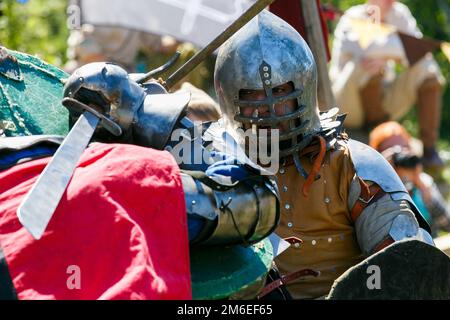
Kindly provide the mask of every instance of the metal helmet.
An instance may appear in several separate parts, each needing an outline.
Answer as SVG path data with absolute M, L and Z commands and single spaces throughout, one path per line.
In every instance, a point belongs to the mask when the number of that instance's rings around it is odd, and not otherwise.
M 316 105 L 317 71 L 313 56 L 307 44 L 296 30 L 283 20 L 268 11 L 264 10 L 224 44 L 219 51 L 215 68 L 215 89 L 224 118 L 235 128 L 241 127 L 245 123 L 252 125 L 269 125 L 274 128 L 280 123 L 286 121 L 290 122 L 290 131 L 280 133 L 280 157 L 295 154 L 309 143 L 313 135 L 321 130 L 319 111 Z M 238 92 L 242 89 L 264 90 L 266 94 L 266 100 L 252 102 L 240 100 Z M 248 117 L 241 114 L 241 107 L 252 106 L 256 109 L 260 105 L 269 105 L 270 116 L 262 118 L 254 115 Z M 287 115 L 279 116 L 275 114 L 275 105 L 290 99 L 297 99 L 297 109 Z M 294 86 L 294 91 L 283 97 L 275 97 L 271 94 L 273 88 L 291 81 Z M 288 141 L 287 147 L 282 148 L 282 141 Z
M 134 119 L 133 118 L 136 112 L 143 103 L 145 96 L 145 90 L 139 84 L 132 80 L 124 69 L 117 65 L 105 62 L 93 62 L 85 65 L 79 68 L 68 78 L 64 88 L 64 97 L 74 98 L 86 103 L 93 103 L 108 109 L 104 111 L 109 117 L 120 125 L 125 130 L 129 128 Z

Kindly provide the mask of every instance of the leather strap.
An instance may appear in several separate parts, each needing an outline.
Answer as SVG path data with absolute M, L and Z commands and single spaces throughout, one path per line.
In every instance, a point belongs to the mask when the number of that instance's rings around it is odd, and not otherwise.
M 390 236 L 389 237 L 380 243 L 375 247 L 374 252 L 375 253 L 379 251 L 380 251 L 385 248 L 391 244 L 395 242 Z
M 260 299 L 271 292 L 283 285 L 285 285 L 299 278 L 307 276 L 313 276 L 317 277 L 320 273 L 320 272 L 312 270 L 313 269 L 302 269 L 297 271 L 296 271 L 283 276 L 282 275 L 280 279 L 277 279 L 269 284 L 263 288 L 257 297 L 257 299 Z
M 381 188 L 381 187 L 374 183 L 369 187 L 362 179 L 358 177 L 359 182 L 361 187 L 361 191 L 360 196 L 353 207 L 351 211 L 351 216 L 354 223 L 366 207 L 375 202 L 379 199 L 386 194 Z

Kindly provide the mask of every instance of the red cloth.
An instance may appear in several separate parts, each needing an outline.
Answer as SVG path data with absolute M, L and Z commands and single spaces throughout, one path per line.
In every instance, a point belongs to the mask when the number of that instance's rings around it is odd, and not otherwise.
M 50 158 L 41 159 L 22 164 L 0 173 L 0 240 L 19 299 L 191 299 L 191 289 L 187 224 L 183 189 L 178 167 L 169 153 L 131 145 L 107 144 L 93 144 L 82 156 L 69 185 L 43 237 L 37 241 L 22 227 L 16 215 L 16 209 Z M 76 283 L 72 265 L 80 268 L 81 289 L 71 289 Z
M 307 37 L 305 30 L 305 24 L 303 18 L 303 14 L 301 6 L 300 0 L 277 0 L 270 5 L 270 11 L 278 16 L 284 20 L 296 29 L 302 36 L 309 45 L 309 40 Z M 327 54 L 327 60 L 330 61 L 331 57 L 330 51 L 328 43 L 328 29 L 326 24 L 324 15 L 320 4 L 320 0 L 316 0 L 318 9 L 320 14 L 322 32 L 323 34 L 323 39 Z

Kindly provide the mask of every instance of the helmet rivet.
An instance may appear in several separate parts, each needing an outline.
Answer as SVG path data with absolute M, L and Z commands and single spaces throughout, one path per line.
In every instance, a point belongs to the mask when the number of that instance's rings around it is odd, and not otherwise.
M 269 69 L 267 66 L 264 66 L 263 69 L 263 71 L 267 72 Z
M 264 73 L 264 77 L 267 78 L 269 77 L 269 73 Z
M 79 77 L 79 81 L 82 82 L 84 82 L 84 78 L 83 77 Z
M 270 80 L 265 80 L 265 84 L 268 85 L 272 84 L 271 83 Z

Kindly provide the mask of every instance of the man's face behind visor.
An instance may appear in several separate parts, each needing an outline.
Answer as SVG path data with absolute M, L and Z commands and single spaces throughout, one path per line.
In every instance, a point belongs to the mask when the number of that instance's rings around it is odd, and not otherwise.
M 241 107 L 241 115 L 248 117 L 255 117 L 266 118 L 270 116 L 270 110 L 268 105 L 262 105 L 257 107 L 248 107 L 250 106 Z M 264 101 L 267 97 L 264 90 L 240 89 L 239 96 L 240 100 L 251 101 Z M 296 99 L 292 99 L 276 104 L 274 107 L 276 116 L 282 116 L 294 112 L 297 107 L 297 103 Z M 294 87 L 291 81 L 273 88 L 272 93 L 274 97 L 283 97 L 294 91 Z M 290 127 L 289 121 L 277 123 L 276 128 L 280 130 L 280 133 L 287 132 L 289 131 Z M 271 125 L 262 125 L 257 127 L 260 129 L 272 129 Z M 250 124 L 244 124 L 244 129 L 250 129 Z

